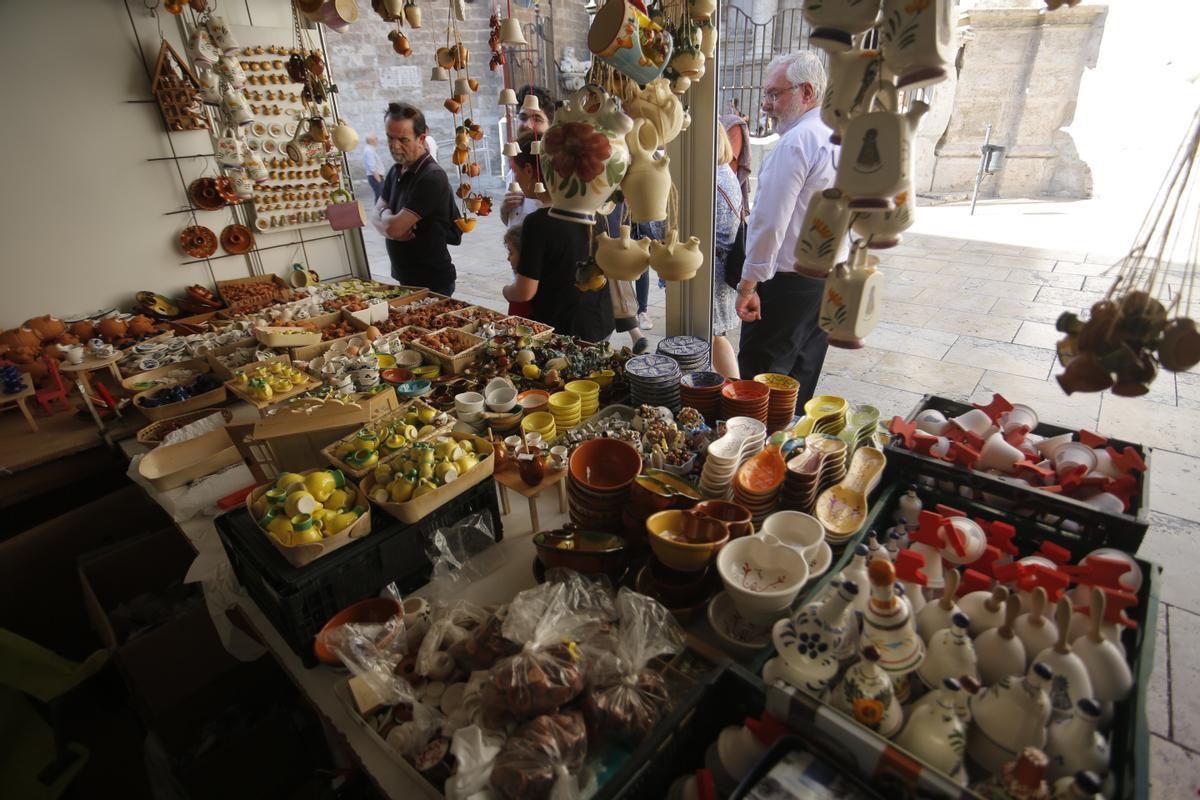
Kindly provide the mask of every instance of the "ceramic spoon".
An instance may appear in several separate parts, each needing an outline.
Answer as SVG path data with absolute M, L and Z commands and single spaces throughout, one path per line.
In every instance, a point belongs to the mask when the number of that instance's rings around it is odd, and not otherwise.
M 936 602 L 926 604 L 917 615 L 917 631 L 927 645 L 935 633 L 951 626 L 951 622 L 954 615 L 962 611 L 955 601 L 955 597 L 960 579 L 959 573 L 955 569 L 950 569 L 945 572 L 945 586 L 941 598 Z
M 840 539 L 848 538 L 861 527 L 867 517 L 868 507 L 867 496 L 878 481 L 885 464 L 885 457 L 881 451 L 869 447 L 856 450 L 847 474 L 840 483 L 827 489 L 818 497 L 815 509 L 815 515 L 831 535 Z
M 1073 642 L 1074 652 L 1085 664 L 1090 679 L 1094 697 L 1108 704 L 1125 698 L 1132 687 L 1132 675 L 1128 664 L 1119 648 L 1103 636 L 1100 626 L 1104 618 L 1106 599 L 1102 590 L 1093 587 L 1091 597 L 1091 627 L 1088 633 Z
M 1054 622 L 1044 615 L 1047 598 L 1045 589 L 1038 585 L 1031 594 L 1031 610 L 1017 619 L 1013 629 L 1023 643 L 1027 660 L 1027 667 L 1033 664 L 1035 655 L 1052 646 L 1059 639 L 1059 632 Z
M 1047 664 L 1056 676 L 1049 688 L 1053 720 L 1060 720 L 1071 716 L 1078 700 L 1093 697 L 1093 691 L 1087 667 L 1068 643 L 1068 638 L 1072 612 L 1070 600 L 1065 595 L 1059 599 L 1056 607 L 1055 620 L 1058 630 L 1058 639 L 1056 644 L 1041 651 L 1034 660 Z
M 1012 594 L 1006 601 L 1005 621 L 1003 625 L 983 632 L 974 642 L 980 674 L 984 685 L 994 685 L 1003 679 L 1024 674 L 1026 661 L 1024 647 L 1021 640 L 1016 636 L 1013 627 L 1020 613 L 1021 604 L 1018 596 Z
M 786 472 L 786 465 L 780 453 L 778 445 L 769 445 L 768 447 L 745 462 L 737 473 L 737 479 L 742 488 L 754 494 L 765 494 L 773 491 L 781 485 Z

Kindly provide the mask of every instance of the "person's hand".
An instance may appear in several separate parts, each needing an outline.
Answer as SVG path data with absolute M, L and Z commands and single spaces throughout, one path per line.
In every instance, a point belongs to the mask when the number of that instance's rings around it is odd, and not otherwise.
M 755 292 L 747 295 L 739 294 L 737 298 L 735 307 L 737 315 L 743 322 L 755 321 L 761 319 L 761 308 L 759 296 Z
M 507 192 L 504 197 L 502 204 L 502 210 L 507 213 L 510 213 L 520 206 L 524 199 L 524 194 L 516 192 Z

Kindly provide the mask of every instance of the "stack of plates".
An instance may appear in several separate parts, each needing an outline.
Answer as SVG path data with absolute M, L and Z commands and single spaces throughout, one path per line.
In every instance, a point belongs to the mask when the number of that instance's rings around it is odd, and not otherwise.
M 762 450 L 766 435 L 765 425 L 759 421 L 744 417 L 735 417 L 726 421 L 726 434 L 709 444 L 699 483 L 700 490 L 708 499 L 729 499 L 732 495 L 731 483 L 740 464 Z
M 849 448 L 843 440 L 819 434 L 810 434 L 805 441 L 805 449 L 788 461 L 781 502 L 782 508 L 812 513 L 818 495 L 827 488 L 841 481 L 846 474 Z
M 628 443 L 613 439 L 595 439 L 584 442 L 572 453 L 567 476 L 567 490 L 570 520 L 582 530 L 618 533 L 624 529 L 623 513 L 630 504 L 628 500 L 630 487 L 641 469 L 641 459 L 636 449 Z
M 755 376 L 754 381 L 768 385 L 769 391 L 768 416 L 767 423 L 768 431 L 772 433 L 783 429 L 788 426 L 795 414 L 795 406 L 799 388 L 799 382 L 787 375 L 775 373 L 763 373 Z
M 599 403 L 600 385 L 593 380 L 577 380 L 567 383 L 564 387 L 566 391 L 576 393 L 581 399 L 580 413 L 581 419 L 585 420 L 595 415 L 599 409 Z
M 628 359 L 625 366 L 626 377 L 630 387 L 631 401 L 635 407 L 644 404 L 666 407 L 676 414 L 680 408 L 680 388 L 679 384 L 682 373 L 678 363 L 671 357 L 655 354 L 645 354 Z
M 868 405 L 855 405 L 851 410 L 844 428 L 838 435 L 850 448 L 851 452 L 860 447 L 876 447 L 875 435 L 879 426 L 881 412 L 876 407 Z
M 703 339 L 692 336 L 674 336 L 662 339 L 656 349 L 658 354 L 668 356 L 676 360 L 684 373 L 706 370 L 710 364 L 710 344 Z
M 579 424 L 581 420 L 581 399 L 579 395 L 571 391 L 560 391 L 549 395 L 548 408 L 554 419 L 556 429 L 560 431 L 566 430 Z
M 715 427 L 716 420 L 719 418 L 721 391 L 726 379 L 718 373 L 702 371 L 685 374 L 680 381 L 680 399 L 683 406 L 694 408 L 702 414 L 709 425 Z
M 793 431 L 793 435 L 806 436 L 811 433 L 819 433 L 834 436 L 838 435 L 846 425 L 846 416 L 849 409 L 849 403 L 843 398 L 832 396 L 818 396 L 809 400 L 804 407 L 805 415 Z
M 524 417 L 521 422 L 521 428 L 524 433 L 539 433 L 545 442 L 553 441 L 557 435 L 557 429 L 554 416 L 547 412 L 535 412 Z
M 761 527 L 763 520 L 776 509 L 784 483 L 783 475 L 776 480 L 772 480 L 765 485 L 752 487 L 747 471 L 753 466 L 750 461 L 745 461 L 738 470 L 733 481 L 733 494 L 734 502 L 750 511 L 755 528 Z
M 770 390 L 766 384 L 750 380 L 731 381 L 722 388 L 720 403 L 720 416 L 727 420 L 737 416 L 749 417 L 759 421 L 765 426 L 768 420 L 769 398 Z

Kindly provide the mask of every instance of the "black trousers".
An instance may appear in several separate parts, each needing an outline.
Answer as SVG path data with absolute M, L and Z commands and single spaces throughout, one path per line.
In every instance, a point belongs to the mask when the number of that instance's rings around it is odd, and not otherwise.
M 803 406 L 814 394 L 828 346 L 827 337 L 817 324 L 825 281 L 788 273 L 779 273 L 774 278 L 758 285 L 757 290 L 761 305 L 761 320 L 742 323 L 738 359 L 740 373 L 746 380 L 765 372 L 788 374 L 800 382 L 796 413 L 803 414 Z

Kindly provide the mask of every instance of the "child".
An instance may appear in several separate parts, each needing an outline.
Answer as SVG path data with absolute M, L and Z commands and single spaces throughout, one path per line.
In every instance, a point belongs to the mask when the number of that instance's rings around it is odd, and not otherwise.
M 513 271 L 513 276 L 515 281 L 517 266 L 519 262 L 520 250 L 521 225 L 517 224 L 506 229 L 503 238 L 507 251 L 507 259 Z M 518 302 L 509 301 L 508 314 L 512 316 L 518 316 L 529 318 L 533 310 L 532 301 Z

